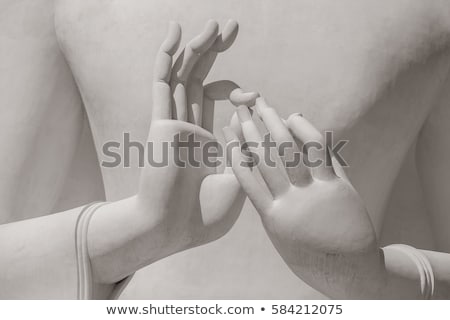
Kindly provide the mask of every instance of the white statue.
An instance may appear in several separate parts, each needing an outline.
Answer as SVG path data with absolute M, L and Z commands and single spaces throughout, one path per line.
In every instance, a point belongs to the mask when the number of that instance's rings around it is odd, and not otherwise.
M 236 24 L 228 23 L 219 37 L 217 24 L 210 21 L 202 35 L 189 44 L 181 66 L 174 67 L 179 78 L 164 85 L 170 72 L 169 55 L 174 53 L 179 31 L 174 24 L 153 71 L 161 96 L 151 91 L 153 61 L 167 20 L 178 20 L 187 28 L 211 17 L 218 19 L 233 17 L 246 27 L 240 41 L 213 77 L 231 79 L 261 91 L 284 117 L 300 111 L 321 131 L 333 131 L 338 138 L 351 140 L 345 150 L 349 177 L 362 200 L 344 180 L 326 178 L 323 187 L 344 186 L 350 199 L 341 205 L 351 209 L 345 217 L 357 217 L 362 223 L 332 220 L 334 214 L 312 200 L 308 203 L 292 202 L 284 191 L 277 194 L 289 210 L 275 221 L 262 219 L 275 246 L 296 275 L 324 294 L 335 297 L 429 297 L 430 277 L 424 277 L 409 255 L 395 246 L 378 251 L 378 243 L 394 183 L 401 167 L 408 167 L 414 157 L 407 151 L 414 148 L 421 185 L 433 230 L 436 252 L 423 251 L 420 260 L 430 262 L 435 277 L 434 297 L 448 297 L 446 272 L 450 247 L 446 166 L 448 137 L 449 33 L 449 7 L 446 1 L 425 2 L 418 0 L 392 2 L 345 0 L 345 5 L 332 1 L 239 1 L 147 1 L 4 1 L 0 1 L 1 16 L 0 87 L 3 132 L 0 195 L 0 264 L 1 298 L 115 298 L 131 273 L 166 256 L 220 237 L 234 224 L 245 198 L 229 169 L 220 175 L 207 168 L 192 170 L 144 168 L 103 169 L 100 177 L 93 144 L 78 144 L 93 137 L 99 157 L 106 141 L 120 141 L 124 132 L 130 132 L 136 141 L 146 142 L 152 120 L 149 139 L 156 140 L 174 132 L 195 130 L 204 141 L 214 138 L 203 129 L 211 130 L 210 99 L 227 97 L 236 87 L 231 81 L 204 88 L 195 81 L 183 84 L 198 57 L 190 49 L 202 53 L 206 74 L 217 52 L 229 46 L 237 33 Z M 154 290 L 151 296 L 197 297 L 301 297 L 307 289 L 277 259 L 257 221 L 247 214 L 242 217 L 240 228 L 217 246 L 162 260 L 142 276 L 154 289 L 167 285 L 168 278 L 178 274 L 177 292 Z M 343 235 L 364 240 L 355 247 L 351 240 L 344 241 L 330 253 L 364 251 L 362 256 L 352 255 L 352 259 L 320 259 L 321 250 L 311 250 L 308 262 L 291 253 L 293 244 L 303 248 L 310 240 L 325 250 Z M 287 225 L 284 216 L 299 222 L 313 215 L 309 209 L 334 221 L 311 221 L 311 230 L 332 228 L 337 233 L 297 234 L 289 228 L 279 233 L 270 228 Z M 313 194 L 323 180 L 312 172 L 313 179 L 295 192 Z M 233 111 L 216 110 L 216 129 L 227 125 Z M 361 270 L 373 275 L 372 282 L 349 282 L 345 275 L 362 275 Z M 253 180 L 237 177 L 253 202 L 259 201 L 250 190 Z M 323 284 L 323 268 L 331 268 L 330 279 L 337 280 L 329 288 Z M 81 204 L 106 199 L 110 203 L 88 206 L 80 219 Z M 233 273 L 233 281 L 224 280 L 223 272 L 231 272 L 236 262 L 241 270 Z M 167 107 L 168 84 L 174 94 L 174 110 Z M 382 280 L 400 282 L 387 295 Z M 266 275 L 277 272 L 277 282 L 257 281 Z M 293 131 L 303 120 L 294 116 L 287 123 Z M 207 202 L 198 201 L 201 183 L 205 185 Z M 236 93 L 250 105 L 256 94 Z M 389 207 L 401 210 L 399 199 L 392 198 Z M 405 193 L 414 191 L 415 181 L 406 184 Z M 263 217 L 270 216 L 272 210 L 257 208 Z M 239 108 L 241 117 L 250 126 L 243 107 Z M 264 109 L 261 118 L 267 112 L 275 123 L 278 116 Z M 328 194 L 340 198 L 341 188 Z M 187 182 L 173 186 L 175 177 Z M 317 191 L 318 198 L 327 196 L 321 191 Z M 179 214 L 178 205 L 188 214 Z M 200 279 L 209 279 L 200 287 Z M 285 175 L 283 185 L 289 187 Z

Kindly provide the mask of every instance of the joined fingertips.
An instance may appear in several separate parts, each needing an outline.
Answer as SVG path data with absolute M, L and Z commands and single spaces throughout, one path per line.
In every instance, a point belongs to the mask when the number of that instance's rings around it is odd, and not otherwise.
M 237 107 L 238 107 L 243 105 L 249 107 L 253 106 L 260 95 L 256 92 L 245 92 L 240 88 L 236 88 L 236 89 L 232 91 L 229 98 L 230 98 L 231 103 Z

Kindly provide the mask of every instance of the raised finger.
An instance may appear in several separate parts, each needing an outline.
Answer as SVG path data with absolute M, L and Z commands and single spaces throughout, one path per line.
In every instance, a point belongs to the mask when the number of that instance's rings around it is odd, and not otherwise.
M 298 185 L 310 183 L 312 177 L 308 168 L 304 166 L 302 157 L 303 155 L 300 151 L 284 121 L 281 119 L 275 109 L 269 106 L 263 98 L 258 98 L 256 101 L 256 106 L 255 108 L 258 115 L 268 130 L 272 139 L 276 143 L 281 158 L 284 164 L 289 177 L 292 183 Z
M 244 138 L 253 157 L 258 157 L 255 160 L 261 173 L 261 175 L 265 181 L 269 189 L 275 198 L 285 192 L 290 186 L 290 182 L 286 172 L 277 154 L 275 154 L 270 146 L 262 146 L 263 139 L 257 127 L 253 121 L 250 112 L 246 106 L 241 106 L 237 108 L 237 112 L 241 125 Z
M 152 118 L 153 120 L 164 119 L 171 119 L 171 103 L 172 97 L 169 83 L 172 69 L 172 58 L 179 46 L 181 38 L 181 28 L 179 24 L 172 21 L 169 25 L 168 35 L 162 44 L 157 54 L 155 64 L 153 86 L 153 105 Z

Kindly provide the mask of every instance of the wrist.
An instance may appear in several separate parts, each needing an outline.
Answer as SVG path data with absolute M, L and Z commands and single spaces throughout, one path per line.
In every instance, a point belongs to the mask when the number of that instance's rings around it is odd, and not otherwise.
M 137 201 L 137 197 L 133 196 L 122 200 L 106 204 L 100 207 L 94 214 L 89 225 L 88 234 L 88 250 L 91 261 L 94 278 L 101 283 L 114 283 L 126 277 L 142 267 L 158 260 L 167 255 L 166 243 L 162 232 L 158 231 L 158 223 L 153 219 L 150 210 L 144 211 Z
M 337 253 L 311 251 L 307 250 L 296 251 L 296 259 L 289 259 L 284 253 L 285 260 L 297 276 L 316 289 L 331 298 L 338 299 L 365 299 L 378 297 L 382 287 L 386 281 L 386 275 L 384 271 L 381 252 L 378 248 L 374 248 L 365 252 Z
M 387 287 L 392 289 L 395 285 L 396 299 L 400 294 L 402 298 L 430 299 L 434 296 L 435 286 L 435 282 L 433 269 L 427 257 L 419 250 L 411 246 L 400 244 L 393 244 L 383 248 L 384 259 L 384 263 L 389 284 Z

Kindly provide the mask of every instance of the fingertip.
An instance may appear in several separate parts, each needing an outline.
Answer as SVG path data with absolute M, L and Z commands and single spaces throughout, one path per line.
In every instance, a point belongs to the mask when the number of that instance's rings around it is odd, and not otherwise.
M 303 117 L 301 113 L 295 113 L 291 114 L 287 119 L 286 122 L 289 124 L 291 124 L 294 119 L 298 117 Z
M 324 138 L 321 132 L 310 122 L 300 113 L 296 113 L 289 116 L 288 121 L 287 119 L 289 129 L 292 131 L 296 138 L 305 143 L 306 142 L 314 141 L 323 144 L 324 142 Z
M 192 40 L 189 45 L 193 52 L 197 54 L 201 54 L 205 52 L 212 45 L 216 39 L 218 33 L 219 27 L 217 21 L 211 19 L 207 22 L 203 32 L 197 37 Z
M 222 32 L 217 38 L 213 46 L 213 50 L 217 52 L 222 52 L 228 49 L 234 42 L 237 36 L 239 30 L 239 26 L 237 22 L 234 20 L 229 20 L 226 24 L 223 31 Z
M 219 29 L 219 25 L 217 21 L 213 19 L 209 19 L 211 20 L 208 20 L 205 26 L 204 32 L 208 34 L 209 35 L 216 34 L 217 36 Z
M 226 23 L 224 30 L 225 29 L 239 29 L 239 25 L 237 21 L 233 19 L 229 19 Z
M 175 21 L 171 20 L 170 22 L 169 20 L 169 30 L 172 29 L 176 29 L 181 31 L 181 27 L 179 23 Z
M 247 106 L 243 105 L 237 107 L 237 113 L 239 120 L 241 123 L 249 121 L 251 121 L 251 114 Z
M 255 106 L 256 102 L 260 95 L 258 92 L 248 92 L 250 93 L 246 93 L 246 103 L 247 107 L 251 107 Z
M 234 42 L 234 40 L 239 32 L 239 25 L 237 21 L 230 19 L 226 24 L 224 28 L 223 34 L 225 39 L 230 39 L 232 38 Z
M 208 19 L 208 20 L 205 26 L 205 30 L 210 30 L 208 29 L 214 28 L 218 29 L 219 25 L 217 21 L 213 19 Z
M 168 33 L 167 37 L 162 46 L 162 50 L 170 55 L 174 55 L 175 53 L 178 49 L 181 39 L 182 32 L 180 24 L 174 21 L 170 21 L 169 24 Z

